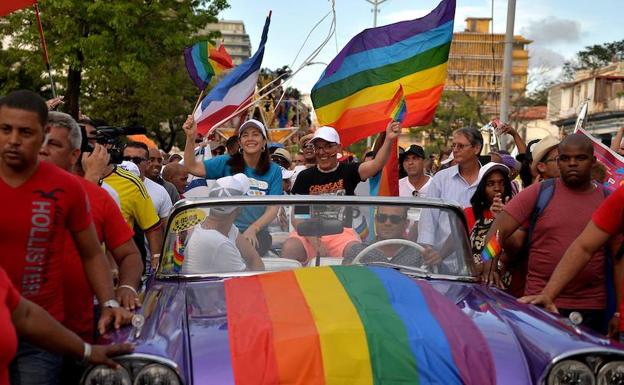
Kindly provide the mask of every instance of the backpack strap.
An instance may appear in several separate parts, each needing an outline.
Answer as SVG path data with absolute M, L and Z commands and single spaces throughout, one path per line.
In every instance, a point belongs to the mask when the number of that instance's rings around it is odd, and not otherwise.
M 551 200 L 554 193 L 556 178 L 552 178 L 544 181 L 540 182 L 540 187 L 536 204 L 531 215 L 529 219 L 529 224 L 526 241 L 525 241 L 527 253 L 529 247 L 536 224 L 539 217 L 543 212 Z

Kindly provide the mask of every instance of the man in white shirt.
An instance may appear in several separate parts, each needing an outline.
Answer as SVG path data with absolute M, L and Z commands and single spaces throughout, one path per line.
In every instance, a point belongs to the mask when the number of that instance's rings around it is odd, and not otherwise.
M 240 208 L 235 206 L 217 206 L 208 209 L 207 217 L 200 227 L 193 229 L 185 248 L 185 258 L 182 266 L 181 273 L 186 274 L 199 274 L 233 272 L 248 270 L 257 271 L 265 269 L 260 256 L 254 246 L 239 233 L 234 221 L 240 213 Z M 241 173 L 220 178 L 215 181 L 207 195 L 214 198 L 246 195 L 249 190 L 249 178 L 245 175 Z
M 427 191 L 427 197 L 441 199 L 459 205 L 463 208 L 470 206 L 470 201 L 479 183 L 479 170 L 481 166 L 478 157 L 483 146 L 483 138 L 479 130 L 474 128 L 464 127 L 453 132 L 452 153 L 455 165 L 440 171 L 432 178 Z M 438 209 L 422 209 L 418 228 L 418 243 L 425 245 L 425 263 L 432 265 L 440 263 L 443 257 L 450 255 L 453 251 L 448 231 L 450 227 L 449 213 Z M 458 268 L 454 266 L 450 268 Z
M 425 153 L 423 147 L 413 144 L 402 154 L 402 164 L 403 168 L 407 174 L 407 176 L 399 180 L 399 196 L 404 197 L 409 197 L 416 196 L 423 197 L 427 195 L 427 190 L 432 178 L 424 174 L 424 165 Z
M 143 182 L 151 198 L 159 217 L 164 221 L 168 217 L 172 207 L 172 202 L 170 197 L 165 188 L 157 183 L 146 177 L 149 165 L 149 149 L 144 143 L 136 142 L 129 142 L 125 147 L 123 151 L 123 157 L 124 161 L 135 163 L 139 170 L 139 176 Z

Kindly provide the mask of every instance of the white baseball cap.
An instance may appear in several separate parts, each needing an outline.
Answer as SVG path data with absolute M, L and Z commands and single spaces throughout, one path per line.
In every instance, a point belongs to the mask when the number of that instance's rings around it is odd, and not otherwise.
M 127 171 L 132 173 L 138 177 L 140 177 L 140 171 L 137 165 L 134 163 L 130 161 L 123 161 L 120 165 L 123 169 Z
M 314 135 L 311 140 L 313 142 L 318 139 L 321 139 L 331 143 L 335 143 L 340 144 L 340 139 L 339 135 L 336 130 L 332 127 L 326 126 L 321 126 L 315 131 Z
M 239 173 L 232 176 L 223 177 L 216 180 L 208 193 L 208 197 L 215 197 L 213 198 L 222 197 L 246 196 L 250 188 L 249 178 L 245 174 Z M 234 211 L 238 207 L 234 206 L 219 206 L 211 209 L 211 212 L 222 214 L 228 214 Z
M 260 130 L 262 134 L 265 139 L 267 138 L 267 132 L 265 127 L 263 123 L 255 119 L 249 119 L 242 124 L 239 129 L 239 136 L 243 133 L 245 129 L 250 128 L 256 128 Z
M 295 172 L 294 170 L 290 170 L 280 166 L 281 169 L 282 179 L 290 179 L 294 176 Z

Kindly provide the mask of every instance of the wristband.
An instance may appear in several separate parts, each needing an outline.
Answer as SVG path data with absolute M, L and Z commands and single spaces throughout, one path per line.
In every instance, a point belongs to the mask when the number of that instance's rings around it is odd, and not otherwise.
M 116 288 L 118 289 L 125 288 L 130 290 L 136 295 L 134 296 L 138 296 L 137 290 L 133 287 L 129 285 L 121 285 Z
M 85 342 L 84 343 L 84 347 L 82 363 L 88 363 L 92 352 L 92 347 L 89 343 Z

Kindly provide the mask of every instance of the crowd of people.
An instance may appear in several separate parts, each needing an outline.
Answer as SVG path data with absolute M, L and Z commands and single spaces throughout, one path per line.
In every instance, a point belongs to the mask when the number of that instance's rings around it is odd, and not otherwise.
M 401 129 L 399 122 L 390 122 L 374 148 L 363 156 L 362 161 L 343 155 L 340 136 L 334 128 L 324 126 L 301 138 L 295 153 L 271 144 L 265 124 L 253 119 L 243 122 L 235 136 L 222 145 L 204 146 L 191 115 L 184 124 L 185 140 L 184 155 L 168 154 L 139 142 L 126 142 L 117 162 L 111 162 L 109 149 L 96 141 L 97 120 L 83 117 L 77 121 L 65 113 L 48 110 L 53 106 L 31 91 L 16 91 L 0 98 L 0 193 L 8 204 L 0 215 L 1 246 L 4 252 L 0 265 L 0 384 L 65 384 L 78 383 L 84 363 L 116 365 L 110 357 L 132 351 L 131 345 L 92 345 L 98 335 L 132 321 L 132 311 L 140 307 L 141 280 L 158 266 L 166 222 L 174 204 L 203 186 L 210 187 L 206 196 L 255 195 L 347 195 L 368 194 L 363 182 L 378 177 L 389 160 Z M 622 279 L 622 233 L 624 225 L 624 187 L 609 195 L 593 153 L 593 143 L 583 135 L 571 134 L 561 140 L 550 136 L 526 145 L 514 128 L 496 121 L 498 132 L 512 136 L 519 154 L 515 157 L 502 150 L 483 155 L 483 137 L 478 129 L 464 127 L 453 132 L 451 149 L 427 156 L 423 148 L 415 143 L 399 151 L 399 196 L 438 198 L 464 207 L 475 271 L 487 283 L 496 285 L 525 302 L 540 305 L 564 315 L 580 313 L 584 325 L 613 338 L 619 330 L 619 311 L 614 311 L 608 293 L 615 293 L 619 305 Z M 201 231 L 220 234 L 229 240 L 216 248 L 196 237 L 187 247 L 213 250 L 211 257 L 201 261 L 188 261 L 184 268 L 233 255 L 245 266 L 260 266 L 272 242 L 269 227 L 285 215 L 277 207 L 245 207 L 209 216 Z M 306 264 L 317 255 L 340 254 L 351 262 L 367 245 L 352 228 L 344 228 L 343 233 L 314 238 L 292 232 L 281 247 L 281 256 Z M 408 226 L 407 210 L 400 207 L 381 207 L 374 216 L 379 240 L 402 236 Z M 414 256 L 391 244 L 366 257 L 370 260 L 406 261 Z M 426 264 L 440 263 L 442 256 L 432 246 L 436 242 L 419 235 Z M 482 250 L 495 237 L 505 250 L 497 259 L 482 260 Z

